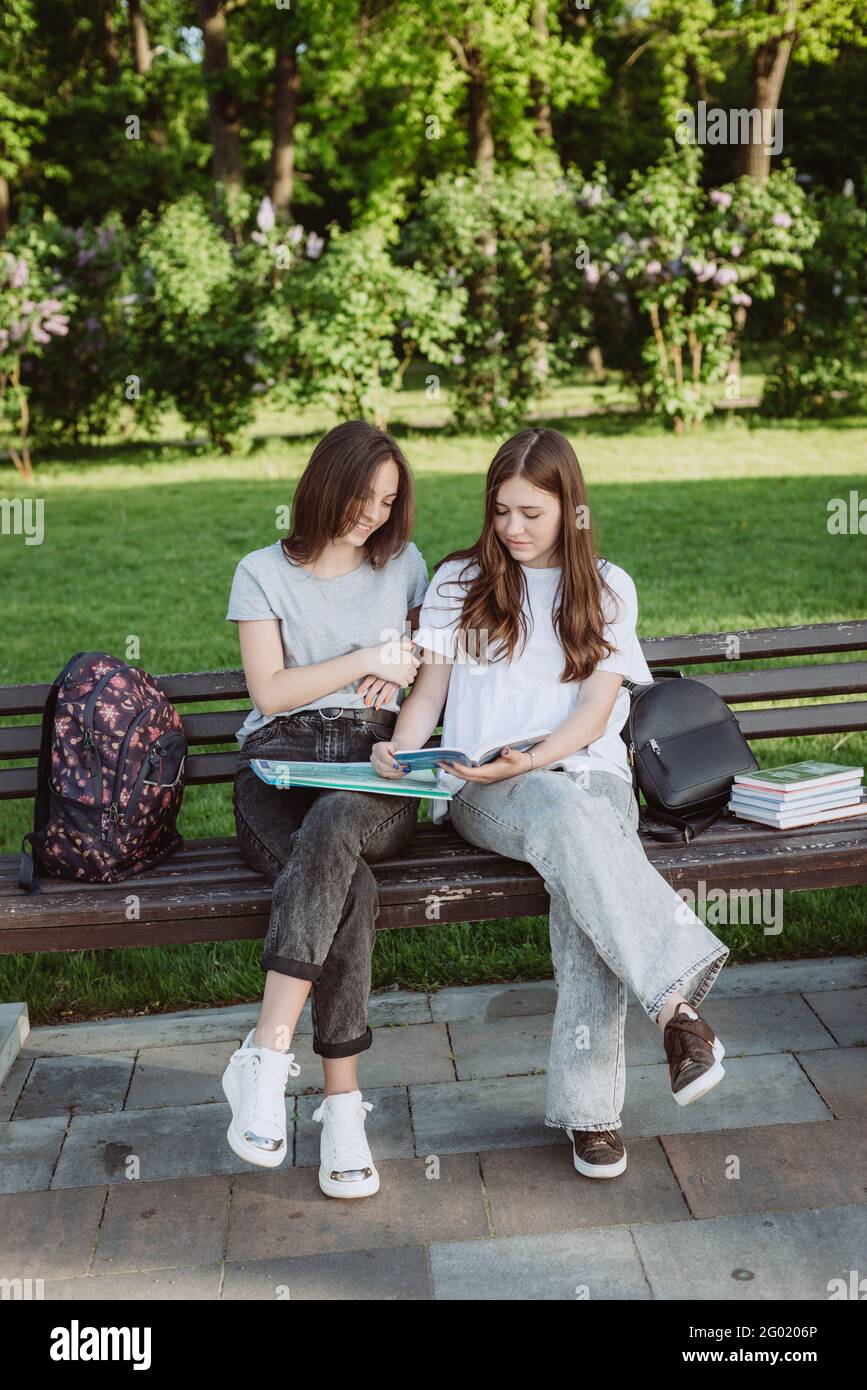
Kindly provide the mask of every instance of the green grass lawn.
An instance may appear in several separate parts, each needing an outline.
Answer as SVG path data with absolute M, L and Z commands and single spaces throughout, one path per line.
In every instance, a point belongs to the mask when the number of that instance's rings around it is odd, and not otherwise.
M 332 423 L 324 414 L 297 419 L 262 414 L 246 453 L 226 458 L 179 441 L 177 422 L 167 421 L 162 440 L 117 442 L 39 460 L 33 494 L 45 502 L 45 541 L 28 547 L 20 536 L 0 535 L 3 606 L 0 682 L 49 681 L 76 649 L 105 649 L 123 657 L 129 636 L 140 639 L 140 663 L 154 673 L 238 666 L 236 627 L 224 620 L 234 566 L 246 552 L 276 539 L 275 508 L 287 504 L 317 436 Z M 606 414 L 568 418 L 583 387 L 544 402 L 547 415 L 570 435 L 587 478 L 603 553 L 632 573 L 639 593 L 640 636 L 864 618 L 867 589 L 867 537 L 828 535 L 828 499 L 866 492 L 867 421 L 847 420 L 833 426 L 749 427 L 742 418 L 714 421 L 697 435 L 677 438 L 640 419 Z M 262 991 L 259 941 L 167 948 L 0 958 L 0 999 L 27 999 L 34 1022 L 257 999 Z M 382 933 L 374 959 L 374 984 L 417 988 L 550 975 L 546 918 Z M 450 549 L 477 538 L 486 470 L 499 440 L 442 433 L 419 392 L 409 392 L 395 415 L 417 483 L 416 541 L 431 567 Z M 739 960 L 864 951 L 867 887 L 786 895 L 784 931 L 777 937 L 747 926 L 714 928 Z M 807 756 L 864 763 L 867 735 L 754 743 L 760 762 L 769 765 Z M 230 787 L 190 788 L 179 827 L 187 837 L 233 833 Z M 0 802 L 0 845 L 11 852 L 29 825 L 30 805 Z M 9 466 L 0 489 L 6 497 L 28 494 Z

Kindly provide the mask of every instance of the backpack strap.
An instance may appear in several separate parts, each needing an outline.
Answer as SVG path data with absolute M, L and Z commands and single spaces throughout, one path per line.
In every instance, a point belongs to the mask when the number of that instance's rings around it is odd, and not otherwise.
M 33 853 L 32 846 L 33 835 L 47 824 L 50 810 L 50 765 L 55 713 L 60 689 L 68 673 L 85 653 L 78 652 L 70 660 L 52 683 L 43 710 L 40 749 L 37 766 L 37 787 L 34 808 L 34 829 L 22 838 L 22 850 L 19 864 L 18 885 L 23 892 L 33 893 L 39 891 L 39 864 Z
M 679 828 L 667 831 L 653 828 L 642 815 L 639 819 L 639 828 L 656 840 L 666 842 L 682 841 L 687 844 L 717 821 L 726 809 L 726 802 L 705 817 L 688 820 L 654 808 L 653 814 L 655 818 Z

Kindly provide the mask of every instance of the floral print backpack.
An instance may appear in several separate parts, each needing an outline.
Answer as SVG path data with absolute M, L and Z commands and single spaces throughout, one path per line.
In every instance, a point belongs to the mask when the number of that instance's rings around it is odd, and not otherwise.
M 104 653 L 77 653 L 54 680 L 43 713 L 33 831 L 23 839 L 18 885 L 27 892 L 38 891 L 40 871 L 65 879 L 112 884 L 148 869 L 183 844 L 175 826 L 183 795 L 187 746 L 181 718 L 149 674 Z

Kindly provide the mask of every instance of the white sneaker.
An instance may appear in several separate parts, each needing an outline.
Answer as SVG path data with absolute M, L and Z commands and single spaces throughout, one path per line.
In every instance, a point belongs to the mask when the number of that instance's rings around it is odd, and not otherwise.
M 373 1108 L 371 1103 L 362 1101 L 360 1089 L 352 1092 L 327 1096 L 313 1114 L 313 1120 L 322 1123 L 320 1153 L 319 1187 L 327 1195 L 339 1198 L 355 1198 L 373 1195 L 379 1190 L 380 1182 L 365 1135 L 365 1113 Z
M 232 1119 L 227 1131 L 228 1144 L 237 1155 L 251 1163 L 265 1167 L 278 1167 L 287 1155 L 287 1135 L 285 1093 L 288 1076 L 299 1076 L 300 1068 L 291 1052 L 283 1053 L 253 1044 L 254 1028 L 248 1034 L 243 1044 L 233 1052 L 222 1078 L 222 1087 L 232 1111 Z

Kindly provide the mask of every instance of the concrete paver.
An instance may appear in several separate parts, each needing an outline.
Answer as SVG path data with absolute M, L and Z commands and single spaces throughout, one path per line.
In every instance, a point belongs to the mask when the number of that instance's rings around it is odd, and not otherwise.
M 36 1058 L 14 1111 L 15 1120 L 26 1120 L 83 1113 L 91 1114 L 122 1110 L 135 1062 L 134 1056 L 121 1053 Z
M 349 1201 L 325 1198 L 319 1189 L 315 1169 L 283 1169 L 236 1178 L 233 1182 L 227 1260 L 233 1263 L 286 1257 L 322 1255 L 343 1251 L 425 1244 L 442 1236 L 460 1239 L 488 1234 L 489 1229 L 477 1156 L 468 1153 L 445 1156 L 437 1166 L 420 1159 L 386 1160 L 377 1164 L 382 1188 L 374 1197 Z
M 631 1230 L 655 1298 L 737 1301 L 814 1299 L 827 1301 L 832 1279 L 848 1281 L 850 1270 L 863 1270 L 867 1235 L 867 1206 L 828 1207 L 821 1210 L 762 1213 L 721 1217 L 696 1223 L 678 1223 L 663 1226 L 633 1225 Z
M 430 1254 L 435 1297 L 448 1300 L 501 1300 L 524 1301 L 589 1299 L 593 1301 L 616 1299 L 648 1300 L 651 1296 L 630 1231 L 623 1226 L 540 1235 L 432 1244 Z
M 837 1044 L 843 1047 L 867 1047 L 867 988 L 851 989 L 834 991 L 817 991 L 804 994 L 805 1002 L 814 1010 Z
M 660 1140 L 692 1214 L 698 1218 L 763 1211 L 777 1211 L 851 1205 L 867 1200 L 867 1117 L 862 1120 L 750 1127 L 746 1129 L 662 1136 Z
M 251 1166 L 232 1152 L 225 1138 L 230 1116 L 228 1103 L 161 1108 L 148 1111 L 130 1111 L 117 1114 L 73 1117 L 51 1185 L 54 1189 L 139 1181 L 151 1181 L 244 1172 Z M 294 1126 L 293 1109 L 287 1109 L 287 1139 L 291 1139 Z M 56 1121 L 36 1121 L 32 1124 L 48 1124 Z M 131 1172 L 137 1175 L 132 1180 L 126 1175 Z M 287 1107 L 295 1106 L 287 1097 Z

